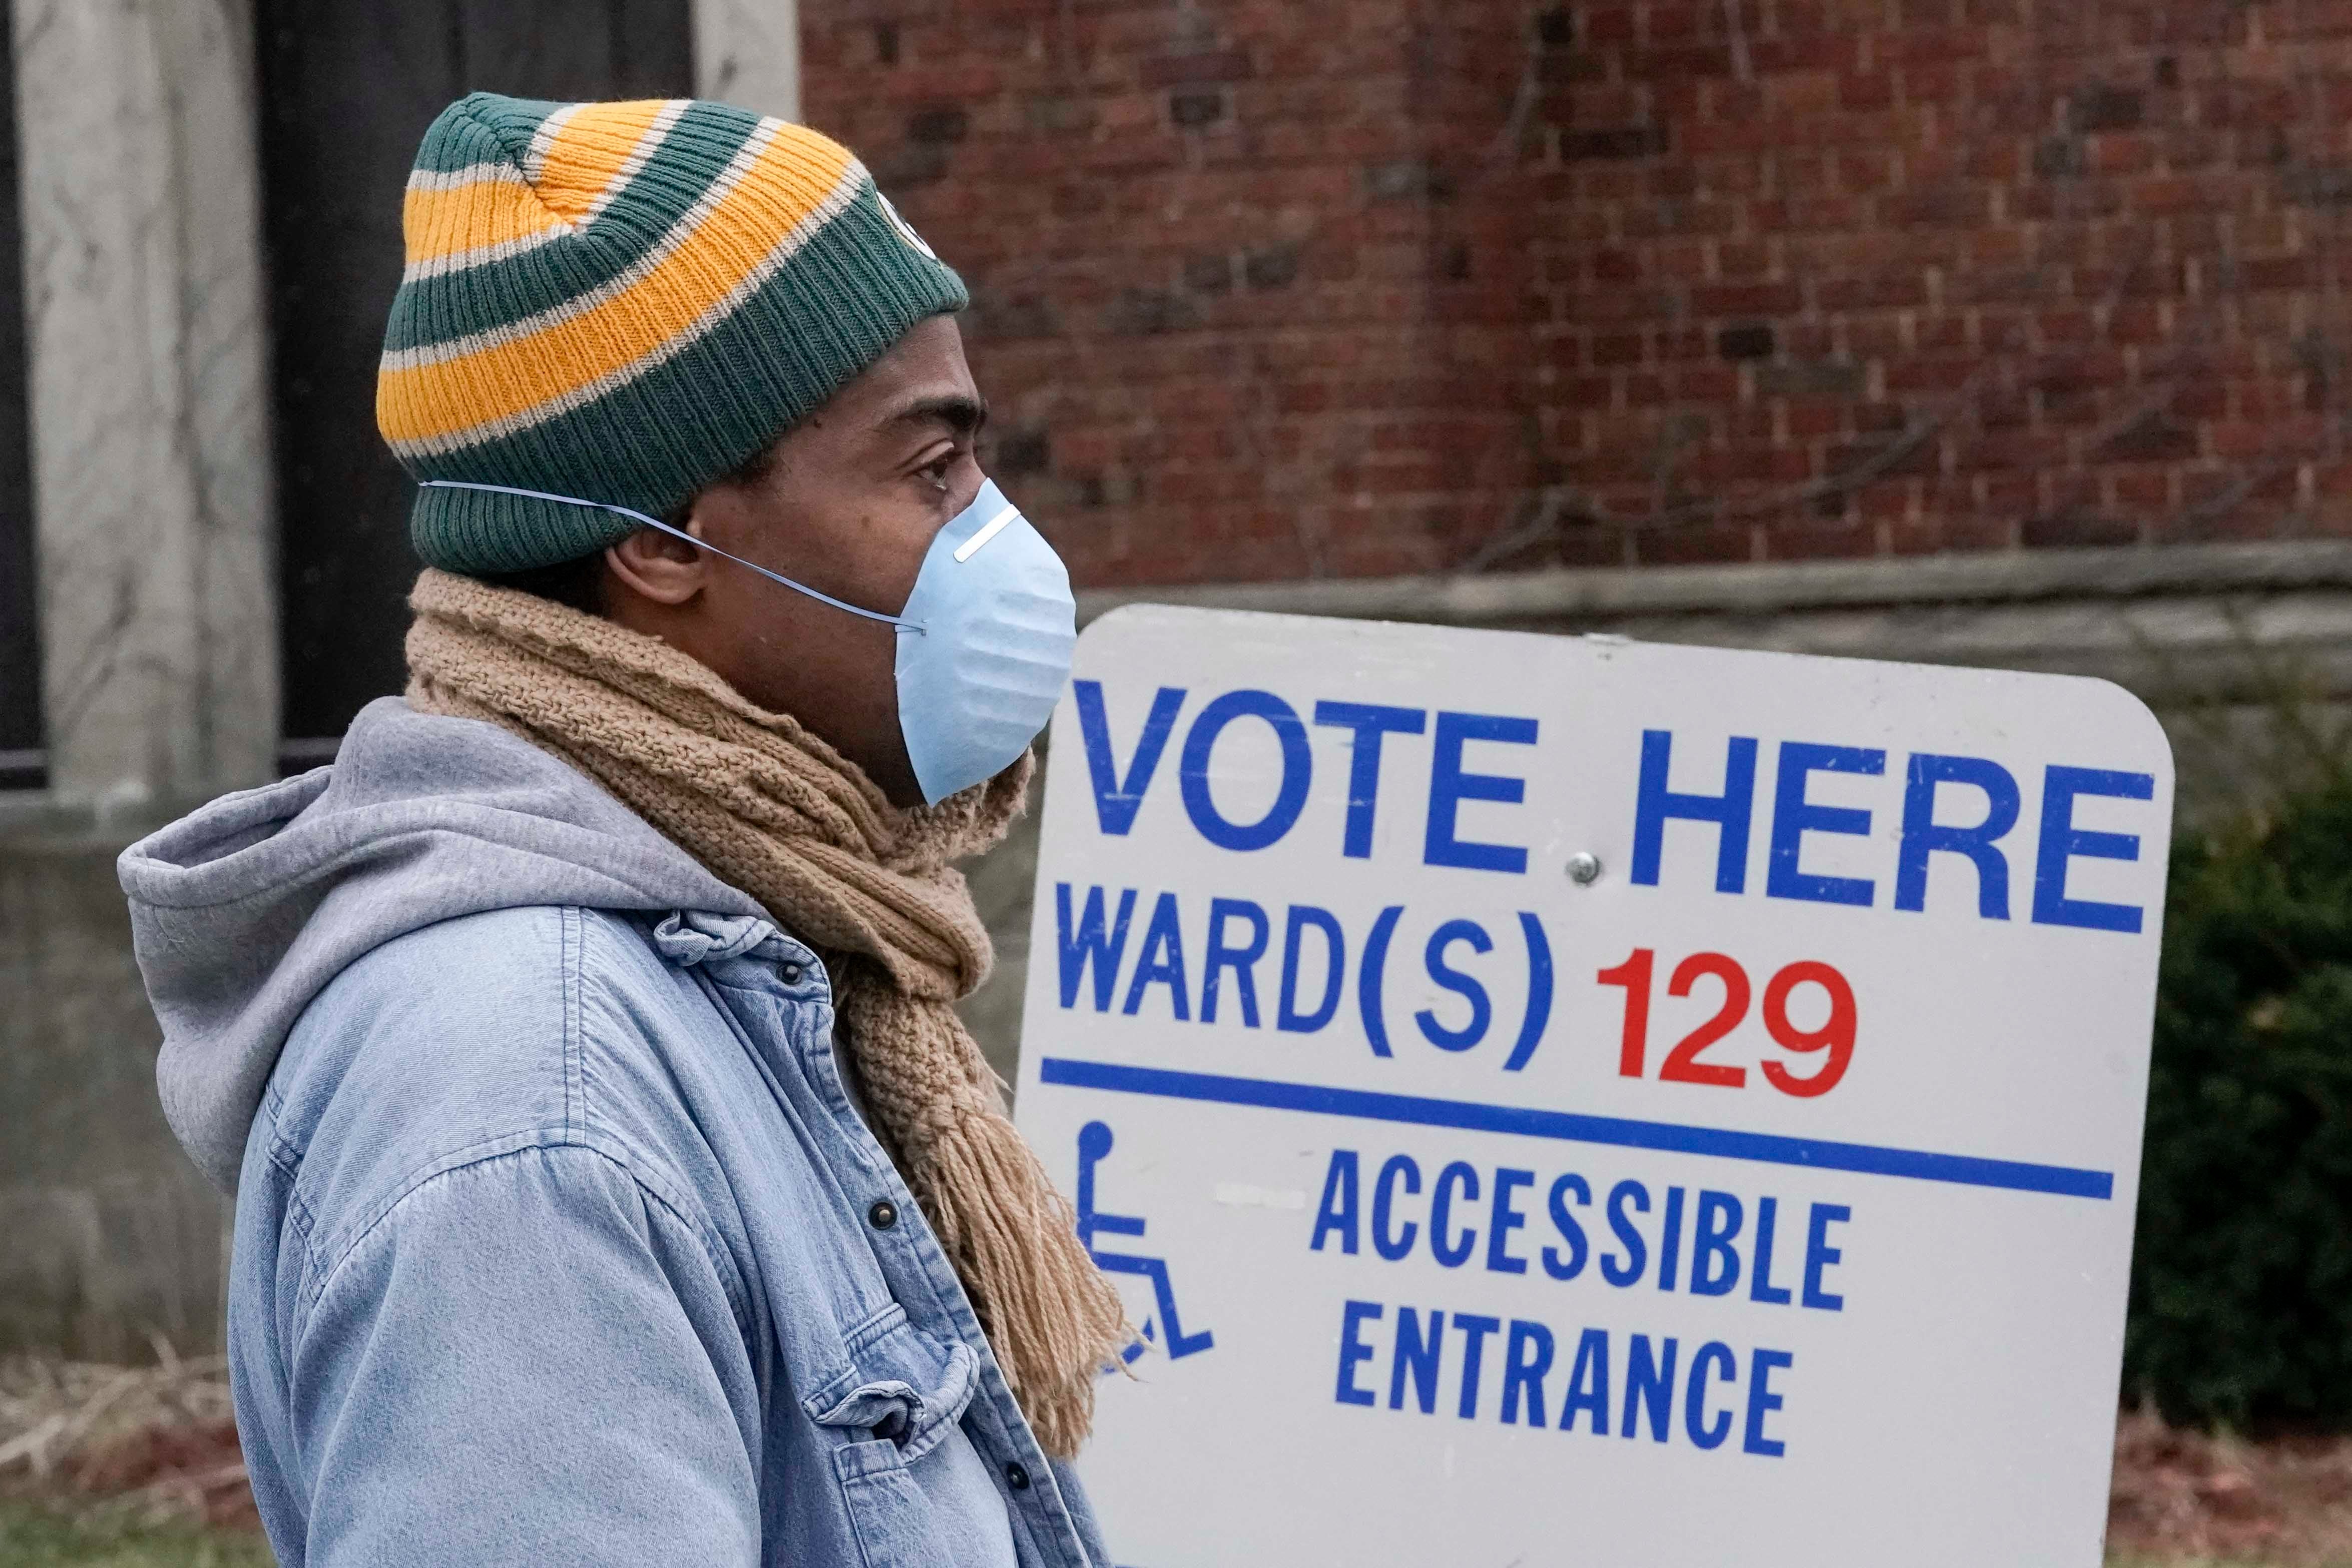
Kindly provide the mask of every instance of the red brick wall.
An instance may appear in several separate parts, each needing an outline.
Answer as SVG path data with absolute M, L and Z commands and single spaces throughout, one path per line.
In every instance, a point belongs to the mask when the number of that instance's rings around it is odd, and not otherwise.
M 2352 0 L 1653 0 L 1553 5 L 1514 0 L 801 0 L 806 116 L 859 149 L 911 219 L 973 285 L 970 349 L 999 422 L 993 464 L 1091 585 L 1384 574 L 1473 567 L 1745 560 L 2352 532 L 2352 465 L 2344 461 L 2347 211 L 2352 211 Z

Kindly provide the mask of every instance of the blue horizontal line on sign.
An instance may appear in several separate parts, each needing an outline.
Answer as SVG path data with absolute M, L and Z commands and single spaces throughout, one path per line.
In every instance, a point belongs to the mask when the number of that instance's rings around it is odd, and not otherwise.
M 1041 1064 L 1041 1081 L 1047 1084 L 1411 1124 L 1513 1134 L 1988 1187 L 2106 1200 L 2113 1197 L 2113 1173 L 2081 1168 L 1325 1086 L 1047 1057 Z

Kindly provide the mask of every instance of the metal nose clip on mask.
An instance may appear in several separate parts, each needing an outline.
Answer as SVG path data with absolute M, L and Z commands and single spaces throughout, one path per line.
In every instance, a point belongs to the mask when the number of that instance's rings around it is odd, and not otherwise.
M 613 504 L 504 486 L 428 478 L 422 486 L 484 491 L 608 511 L 668 533 L 843 612 L 891 625 L 898 631 L 895 672 L 901 730 L 919 785 L 930 805 L 989 779 L 1014 762 L 1047 724 L 1069 675 L 1076 637 L 1075 605 L 1065 568 L 1055 552 L 992 481 L 984 481 L 973 501 L 934 535 L 903 611 L 897 617 L 853 605 L 715 547 L 657 518 Z

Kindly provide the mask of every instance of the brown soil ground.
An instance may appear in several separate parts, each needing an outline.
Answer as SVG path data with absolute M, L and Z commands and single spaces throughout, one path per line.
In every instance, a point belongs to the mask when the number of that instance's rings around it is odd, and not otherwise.
M 2255 1444 L 2175 1430 L 2151 1416 L 2130 1415 L 2119 1424 L 2110 1516 L 2110 1552 L 2117 1561 L 2138 1565 L 2216 1563 L 2274 1568 L 2346 1568 L 2352 1563 L 2352 1439 L 2292 1440 Z M 78 1458 L 68 1469 L 70 1485 L 86 1495 L 138 1492 L 215 1525 L 257 1528 L 232 1422 L 219 1420 L 131 1431 Z
M 139 1492 L 170 1511 L 220 1527 L 260 1528 L 233 1419 L 151 1427 L 123 1435 L 75 1458 L 65 1478 L 73 1490 L 97 1498 Z
M 0 1496 L 130 1500 L 153 1512 L 236 1529 L 258 1528 L 228 1402 L 223 1365 L 215 1359 L 142 1370 L 0 1362 Z M 2111 1561 L 2135 1568 L 2218 1563 L 2238 1568 L 2352 1568 L 2352 1437 L 2251 1442 L 2171 1428 L 2151 1414 L 2126 1414 L 2118 1425 L 2109 1532 Z
M 183 1360 L 166 1355 L 156 1367 L 128 1368 L 16 1358 L 0 1359 L 0 1496 L 66 1500 L 105 1498 L 125 1500 L 144 1512 L 229 1526 L 258 1527 L 234 1422 L 223 1359 Z
M 2278 1568 L 2345 1568 L 2352 1563 L 2352 1438 L 2290 1439 L 2256 1443 L 2173 1429 L 2150 1414 L 2126 1414 L 2118 1426 L 2108 1545 L 2114 1557 L 2128 1563 L 2214 1562 Z

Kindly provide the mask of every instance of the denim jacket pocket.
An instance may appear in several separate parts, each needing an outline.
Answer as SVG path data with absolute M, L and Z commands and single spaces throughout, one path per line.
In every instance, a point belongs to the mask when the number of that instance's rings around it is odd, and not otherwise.
M 912 1473 L 906 1456 L 894 1440 L 886 1437 L 846 1443 L 834 1451 L 834 1464 L 850 1528 L 858 1547 L 860 1568 L 929 1568 L 952 1560 L 940 1531 L 930 1502 Z
M 803 1402 L 809 1417 L 843 1438 L 831 1455 L 845 1511 L 859 1547 L 862 1568 L 923 1568 L 954 1559 L 940 1535 L 931 1503 L 913 1468 L 953 1431 L 977 1389 L 977 1359 L 966 1344 L 941 1340 L 911 1324 L 895 1303 L 847 1336 L 852 1366 Z
M 927 1454 L 961 1417 L 978 1388 L 978 1362 L 969 1345 L 935 1336 L 909 1322 L 902 1307 L 893 1303 L 845 1336 L 850 1366 L 803 1400 L 804 1411 L 818 1425 L 844 1430 L 869 1429 L 874 1437 L 890 1439 L 908 1464 Z

